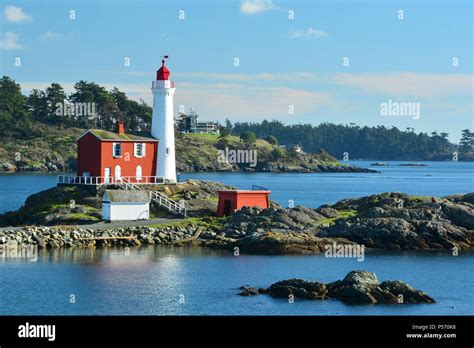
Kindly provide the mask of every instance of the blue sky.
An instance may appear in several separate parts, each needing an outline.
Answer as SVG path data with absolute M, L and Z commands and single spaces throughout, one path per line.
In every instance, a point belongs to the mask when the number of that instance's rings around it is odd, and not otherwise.
M 314 123 L 327 122 L 393 126 L 427 132 L 448 132 L 452 141 L 458 142 L 461 129 L 473 128 L 473 10 L 471 1 L 282 1 L 275 0 L 237 1 L 104 1 L 3 1 L 1 11 L 1 72 L 15 79 L 27 94 L 32 88 L 44 88 L 52 82 L 60 82 L 68 92 L 75 82 L 82 79 L 96 82 L 110 88 L 117 86 L 134 99 L 142 99 L 151 104 L 150 86 L 163 54 L 170 54 L 168 66 L 176 83 L 175 106 L 193 107 L 206 120 L 257 121 L 276 118 L 286 123 Z M 388 101 L 420 103 L 420 117 L 380 115 L 380 104 Z M 15 58 L 21 58 L 21 66 L 15 66 Z M 349 66 L 343 66 L 344 57 L 349 58 Z M 453 59 L 457 59 L 458 65 L 453 67 Z M 71 9 L 76 16 L 70 19 Z M 124 64 L 129 57 L 130 67 Z

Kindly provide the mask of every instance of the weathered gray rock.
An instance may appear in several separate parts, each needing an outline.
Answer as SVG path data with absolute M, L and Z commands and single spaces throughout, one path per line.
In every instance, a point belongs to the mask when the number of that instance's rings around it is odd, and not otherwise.
M 312 209 L 299 206 L 295 208 L 276 208 L 272 207 L 265 209 L 244 207 L 233 215 L 223 224 L 222 229 L 225 235 L 234 238 L 240 238 L 253 233 L 260 233 L 278 230 L 291 232 L 308 230 L 313 228 L 316 222 L 323 217 Z
M 258 295 L 259 293 L 259 289 L 251 287 L 245 286 L 243 286 L 239 288 L 242 290 L 239 294 L 239 295 L 244 296 L 249 296 Z
M 341 238 L 335 239 L 330 239 L 317 237 L 310 233 L 299 232 L 275 231 L 261 234 L 257 233 L 253 233 L 243 238 L 239 239 L 234 243 L 229 246 L 234 247 L 238 247 L 241 252 L 253 254 L 307 254 L 324 252 L 326 245 L 332 244 L 335 241 L 341 244 L 354 244 Z
M 415 289 L 407 284 L 401 281 L 385 281 L 380 284 L 380 289 L 396 296 L 397 300 L 397 303 L 403 303 L 407 304 L 414 303 L 433 303 L 436 301 L 430 297 L 422 291 Z
M 6 163 L 2 163 L 1 168 L 3 171 L 10 172 L 15 172 L 17 169 L 18 168 L 14 165 L 10 163 L 4 162 Z
M 325 283 L 300 279 L 287 279 L 273 284 L 267 289 L 258 289 L 246 286 L 239 295 L 246 296 L 262 294 L 268 294 L 273 297 L 283 298 L 287 298 L 291 295 L 297 298 L 314 300 L 319 299 L 335 298 L 347 303 L 358 304 L 394 304 L 433 303 L 436 301 L 423 292 L 412 287 L 401 281 L 384 281 L 380 285 L 375 274 L 371 272 L 363 271 L 351 271 L 343 280 L 339 280 L 331 283 Z
M 465 202 L 459 203 L 455 203 L 448 201 L 441 203 L 441 209 L 447 219 L 457 225 L 471 230 L 474 229 L 474 204 L 469 203 Z
M 316 212 L 317 213 L 326 218 L 333 218 L 338 217 L 339 214 L 337 210 L 331 207 L 327 206 L 323 206 L 315 210 Z
M 345 277 L 342 281 L 345 284 L 350 285 L 355 284 L 359 284 L 366 287 L 370 287 L 378 285 L 378 280 L 375 274 L 376 273 L 364 271 L 350 271 Z
M 290 294 L 296 296 L 294 297 L 309 299 L 326 299 L 328 291 L 325 283 L 308 281 L 300 279 L 288 279 L 273 284 L 265 291 L 273 297 L 287 298 Z
M 288 253 L 287 246 L 293 243 L 300 252 L 316 252 L 315 241 L 311 238 L 301 238 L 305 233 L 324 239 L 342 239 L 371 248 L 399 250 L 450 249 L 454 247 L 461 249 L 470 249 L 474 248 L 473 233 L 470 229 L 474 223 L 474 205 L 469 204 L 470 195 L 454 196 L 448 199 L 441 199 L 439 203 L 432 203 L 430 197 L 414 197 L 397 192 L 380 194 L 354 199 L 345 199 L 331 206 L 323 206 L 317 209 L 310 209 L 305 207 L 256 209 L 245 207 L 230 217 L 223 225 L 221 230 L 227 237 L 239 239 L 239 246 L 251 253 Z M 274 233 L 292 233 L 291 238 L 267 238 Z M 353 217 L 341 218 L 343 212 L 352 212 Z M 301 243 L 309 243 L 310 248 L 301 248 Z M 247 237 L 255 234 L 261 237 Z M 297 234 L 303 234 L 299 238 Z

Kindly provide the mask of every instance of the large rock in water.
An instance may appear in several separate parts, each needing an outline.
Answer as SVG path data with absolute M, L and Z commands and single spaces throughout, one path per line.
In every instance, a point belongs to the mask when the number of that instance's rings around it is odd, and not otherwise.
M 327 289 L 326 284 L 319 282 L 308 281 L 300 279 L 291 279 L 287 280 L 284 280 L 271 285 L 269 289 L 265 291 L 273 297 L 279 297 L 288 298 L 289 295 L 292 294 L 296 297 L 300 298 L 311 299 L 326 299 L 328 290 Z
M 300 279 L 287 279 L 273 284 L 267 289 L 260 289 L 243 287 L 244 291 L 238 294 L 245 296 L 264 294 L 268 294 L 273 297 L 282 298 L 287 298 L 291 295 L 297 298 L 310 299 L 320 299 L 335 298 L 347 303 L 358 304 L 402 304 L 425 303 L 435 303 L 435 300 L 420 290 L 415 289 L 402 281 L 386 281 L 379 283 L 375 273 L 364 271 L 350 271 L 343 280 L 339 280 L 331 283 L 325 283 Z
M 346 275 L 346 276 L 342 281 L 338 281 L 328 284 L 329 293 L 331 297 L 339 299 L 344 302 L 355 303 L 397 303 L 397 296 L 389 292 L 385 292 L 378 287 L 378 279 L 374 273 L 365 271 L 352 271 Z

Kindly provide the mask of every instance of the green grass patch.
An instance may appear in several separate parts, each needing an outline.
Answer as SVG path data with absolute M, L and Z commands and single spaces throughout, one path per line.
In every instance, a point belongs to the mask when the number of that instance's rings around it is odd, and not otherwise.
M 338 219 L 339 218 L 347 218 L 356 216 L 358 212 L 355 210 L 348 210 L 344 211 L 339 211 Z
M 358 211 L 354 210 L 340 210 L 342 211 L 338 211 L 338 216 L 331 218 L 324 218 L 317 221 L 316 225 L 317 227 L 328 226 L 334 225 L 335 221 L 339 219 L 345 219 L 356 216 Z
M 410 201 L 421 202 L 431 201 L 431 197 L 427 196 L 411 196 L 407 199 Z
M 41 166 L 42 164 L 41 162 L 37 161 L 29 161 L 28 164 L 30 166 Z
M 67 215 L 67 218 L 77 220 L 86 220 L 95 221 L 99 221 L 101 220 L 99 217 L 91 215 L 84 213 L 73 213 Z
M 186 137 L 199 139 L 216 140 L 218 139 L 219 135 L 210 133 L 190 133 L 185 135 Z
M 157 228 L 170 227 L 183 226 L 181 227 L 192 226 L 197 226 L 206 228 L 213 227 L 219 227 L 220 225 L 221 218 L 213 217 L 203 217 L 205 218 L 197 217 L 190 217 L 185 219 L 177 220 L 172 222 L 160 223 L 148 225 L 150 227 Z
M 345 166 L 347 166 L 347 164 L 344 164 L 338 161 L 321 161 L 321 163 L 322 165 L 338 167 Z

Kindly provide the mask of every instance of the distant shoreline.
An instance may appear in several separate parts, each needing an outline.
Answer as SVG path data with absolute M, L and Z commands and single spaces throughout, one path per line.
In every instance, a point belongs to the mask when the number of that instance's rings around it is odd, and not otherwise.
M 341 161 L 342 166 L 337 166 L 340 167 L 350 166 L 354 163 L 361 162 L 374 162 L 366 164 L 366 166 L 379 167 L 387 167 L 391 166 L 406 167 L 427 167 L 431 163 L 474 163 L 474 160 L 461 160 L 457 161 L 447 160 L 429 160 L 413 161 L 413 162 L 405 160 L 385 160 L 363 159 L 352 159 L 349 161 Z M 242 170 L 211 170 L 189 171 L 179 171 L 183 174 L 204 173 L 274 173 L 338 173 L 336 172 L 357 173 L 363 172 L 372 173 L 377 173 L 378 171 L 367 168 L 352 166 L 353 170 L 344 170 L 339 168 L 337 170 L 331 167 L 326 171 L 313 171 L 309 170 L 305 171 L 298 170 L 294 171 L 290 169 L 286 170 L 282 169 L 276 170 L 256 170 L 243 168 Z M 48 174 L 53 175 L 70 174 L 74 174 L 74 170 L 69 171 L 59 170 L 41 170 L 37 168 L 31 168 L 24 170 L 4 170 L 0 163 L 0 175 L 5 174 Z

